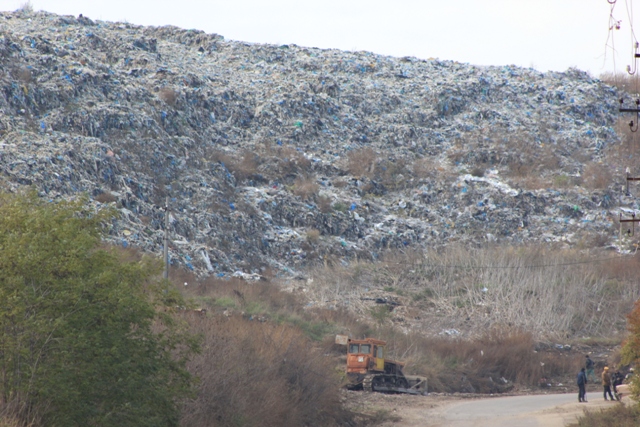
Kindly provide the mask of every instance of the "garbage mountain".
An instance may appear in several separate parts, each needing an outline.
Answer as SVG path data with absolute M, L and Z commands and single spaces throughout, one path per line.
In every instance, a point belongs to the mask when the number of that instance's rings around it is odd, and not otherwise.
M 165 200 L 169 197 L 170 264 L 185 266 L 202 275 L 258 277 L 267 270 L 294 278 L 305 265 L 377 258 L 386 249 L 429 248 L 457 242 L 473 245 L 555 242 L 571 247 L 586 238 L 599 238 L 603 246 L 617 238 L 620 192 L 613 179 L 587 188 L 587 182 L 605 174 L 599 166 L 606 149 L 621 142 L 615 128 L 619 119 L 617 90 L 581 71 L 545 72 L 513 66 L 479 66 L 435 59 L 399 58 L 370 53 L 245 43 L 226 40 L 219 35 L 171 27 L 148 27 L 39 12 L 19 11 L 0 15 L 0 188 L 6 192 L 33 185 L 41 196 L 52 200 L 88 194 L 93 205 L 114 204 L 123 215 L 111 225 L 109 240 L 117 245 L 136 246 L 160 256 L 163 247 Z M 633 201 L 622 194 L 626 208 L 634 210 Z

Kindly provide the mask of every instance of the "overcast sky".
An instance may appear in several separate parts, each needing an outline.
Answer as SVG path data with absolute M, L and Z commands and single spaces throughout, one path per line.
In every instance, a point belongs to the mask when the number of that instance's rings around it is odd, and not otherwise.
M 30 0 L 33 9 L 73 15 L 83 14 L 93 19 L 128 22 L 143 25 L 172 25 L 220 34 L 227 39 L 261 43 L 294 44 L 302 46 L 351 50 L 365 50 L 387 55 L 447 59 L 479 65 L 501 65 L 512 64 L 544 70 L 564 71 L 569 67 L 581 68 L 596 76 L 615 69 L 622 70 L 632 63 L 631 14 L 632 0 L 617 0 L 612 14 L 616 21 L 620 21 L 621 29 L 610 33 L 610 0 L 321 0 Z M 27 0 L 0 0 L 0 10 L 9 11 L 19 8 Z M 637 6 L 640 18 L 640 2 Z

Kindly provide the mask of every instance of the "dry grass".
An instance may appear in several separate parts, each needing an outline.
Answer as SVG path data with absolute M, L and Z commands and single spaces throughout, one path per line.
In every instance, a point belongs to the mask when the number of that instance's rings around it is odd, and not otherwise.
M 27 399 L 15 397 L 14 400 L 0 403 L 0 427 L 39 427 L 43 425 L 39 417 L 32 412 L 37 412 L 37 408 L 30 408 L 24 403 Z
M 585 165 L 582 175 L 582 184 L 586 187 L 593 190 L 600 189 L 604 189 L 613 184 L 614 180 L 610 169 L 604 163 L 589 163 Z
M 587 410 L 583 416 L 579 418 L 577 423 L 570 424 L 569 427 L 607 427 L 611 426 L 620 427 L 637 427 L 640 423 L 640 407 L 637 405 L 633 406 L 625 405 L 614 405 L 616 406 L 608 409 L 600 409 L 599 411 L 591 410 Z
M 624 176 L 623 172 L 626 168 L 630 168 L 632 175 L 636 176 L 639 172 L 636 165 L 640 159 L 640 132 L 631 132 L 629 125 L 629 117 L 621 117 L 616 124 L 616 133 L 621 137 L 621 143 L 606 147 L 603 154 L 603 164 L 608 165 L 612 165 L 618 168 L 621 172 L 613 177 L 618 178 L 619 182 L 624 183 Z
M 438 166 L 436 162 L 429 158 L 426 157 L 421 159 L 416 160 L 413 165 L 413 173 L 415 177 L 419 179 L 434 178 L 437 176 L 438 170 Z

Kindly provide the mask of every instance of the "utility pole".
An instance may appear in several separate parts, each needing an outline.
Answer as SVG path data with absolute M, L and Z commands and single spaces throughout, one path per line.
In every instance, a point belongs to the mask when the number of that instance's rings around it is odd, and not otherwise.
M 169 219 L 169 198 L 167 195 L 165 206 L 165 217 L 164 250 L 163 255 L 165 266 L 163 275 L 164 279 L 168 279 L 169 269 L 168 246 Z
M 640 181 L 640 177 L 631 177 L 629 172 L 627 169 L 627 173 L 626 182 L 627 180 L 626 187 L 626 195 L 628 196 L 630 195 L 629 188 L 629 181 Z
M 631 228 L 626 231 L 629 236 L 634 236 L 635 232 L 635 223 L 640 222 L 640 219 L 636 219 L 635 211 L 631 214 L 632 218 L 630 219 L 622 219 L 622 211 L 619 215 L 620 229 L 620 239 L 622 236 L 622 227 L 623 223 L 631 223 Z M 640 181 L 640 177 L 634 177 L 630 176 L 630 172 L 627 167 L 626 176 L 626 195 L 628 196 L 630 195 L 629 188 L 629 181 Z

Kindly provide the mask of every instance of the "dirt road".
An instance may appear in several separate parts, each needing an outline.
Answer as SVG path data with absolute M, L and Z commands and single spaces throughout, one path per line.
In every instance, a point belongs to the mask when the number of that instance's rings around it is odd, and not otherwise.
M 577 403 L 577 394 L 543 394 L 501 397 L 473 398 L 475 399 L 441 396 L 392 396 L 373 393 L 361 404 L 374 411 L 383 411 L 388 414 L 390 419 L 381 425 L 385 427 L 399 426 L 410 427 L 500 427 L 508 426 L 529 427 L 563 427 L 576 420 L 586 409 L 595 410 L 621 404 L 616 402 L 604 402 L 600 392 L 595 391 L 587 393 L 588 403 Z
M 590 403 L 578 403 L 576 394 L 554 394 L 552 395 L 538 395 L 503 397 L 458 402 L 448 405 L 443 405 L 440 411 L 431 415 L 432 419 L 421 425 L 460 427 L 482 427 L 486 426 L 497 427 L 517 426 L 522 427 L 563 427 L 576 420 L 577 416 L 582 415 L 585 408 L 592 409 L 620 404 L 616 402 L 605 402 L 601 397 L 597 400 L 594 394 Z

